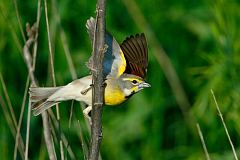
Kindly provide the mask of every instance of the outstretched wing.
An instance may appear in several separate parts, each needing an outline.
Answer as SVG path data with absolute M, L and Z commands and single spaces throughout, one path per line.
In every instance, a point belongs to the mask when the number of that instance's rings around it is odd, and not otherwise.
M 126 59 L 127 66 L 126 67 L 125 73 L 132 74 L 145 78 L 147 70 L 148 64 L 148 48 L 146 40 L 144 33 L 140 34 L 136 34 L 135 36 L 131 36 L 127 38 L 123 42 L 120 47 L 121 47 L 122 50 Z
M 119 45 L 115 39 L 111 34 L 106 31 L 105 34 L 105 42 L 107 45 L 107 50 L 105 53 L 103 63 L 103 74 L 106 76 L 118 77 L 122 74 L 123 74 L 126 68 L 126 61 L 123 53 Z M 86 27 L 92 43 L 93 44 L 94 35 L 94 31 L 96 22 L 94 18 L 91 17 L 88 21 L 87 19 Z M 92 57 L 91 57 L 88 63 L 88 66 L 92 66 Z

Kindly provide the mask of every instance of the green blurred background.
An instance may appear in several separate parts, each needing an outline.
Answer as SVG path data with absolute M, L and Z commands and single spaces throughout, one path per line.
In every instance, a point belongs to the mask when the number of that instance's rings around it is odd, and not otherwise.
M 149 45 L 149 64 L 147 81 L 153 86 L 137 94 L 123 104 L 117 107 L 105 107 L 103 114 L 103 138 L 101 150 L 102 160 L 177 160 L 185 159 L 189 160 L 206 159 L 197 130 L 196 124 L 199 123 L 211 159 L 230 160 L 234 159 L 233 153 L 216 108 L 211 91 L 213 90 L 227 126 L 238 155 L 240 147 L 240 115 L 240 76 L 240 0 L 153 0 L 149 1 L 143 0 L 108 0 L 107 4 L 106 21 L 107 28 L 120 44 L 128 35 L 145 32 Z M 0 155 L 1 159 L 13 159 L 15 142 L 14 126 L 10 114 L 9 105 L 13 108 L 18 123 L 28 75 L 28 70 L 24 61 L 22 49 L 24 45 L 24 39 L 21 33 L 16 12 L 16 5 L 20 16 L 20 23 L 23 28 L 26 38 L 25 25 L 28 21 L 32 25 L 36 20 L 38 0 L 32 0 L 20 1 L 18 0 L 0 1 L 0 72 L 1 76 L 0 93 Z M 73 80 L 76 72 L 78 78 L 89 74 L 89 71 L 85 65 L 92 52 L 90 41 L 85 28 L 86 20 L 91 16 L 95 17 L 96 1 L 82 0 L 48 0 L 48 12 L 52 47 L 54 54 L 54 66 L 57 85 L 64 85 Z M 69 125 L 71 102 L 64 102 L 60 104 L 61 128 L 76 159 L 84 159 L 86 154 L 90 139 L 78 102 L 74 102 L 73 115 Z M 48 44 L 44 5 L 42 1 L 35 75 L 40 86 L 52 86 L 53 82 L 50 69 Z M 49 159 L 44 141 L 41 117 L 31 117 L 29 148 L 29 159 Z M 25 145 L 26 135 L 28 96 L 27 98 L 21 128 L 21 135 Z M 69 50 L 74 69 L 70 70 L 65 52 Z M 59 159 L 59 143 L 54 137 L 56 151 Z M 74 159 L 68 153 L 64 146 L 65 159 Z M 55 130 L 55 136 L 57 137 L 59 131 Z M 16 159 L 21 159 L 19 152 Z

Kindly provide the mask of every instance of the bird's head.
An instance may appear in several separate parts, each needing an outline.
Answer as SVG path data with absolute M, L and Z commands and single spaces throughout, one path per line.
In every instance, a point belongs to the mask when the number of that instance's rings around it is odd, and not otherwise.
M 145 82 L 144 79 L 138 76 L 130 74 L 126 74 L 126 73 L 122 75 L 119 78 L 119 83 L 120 87 L 125 95 L 126 99 L 127 98 L 134 94 L 135 93 L 136 93 L 145 88 L 151 87 L 151 85 Z

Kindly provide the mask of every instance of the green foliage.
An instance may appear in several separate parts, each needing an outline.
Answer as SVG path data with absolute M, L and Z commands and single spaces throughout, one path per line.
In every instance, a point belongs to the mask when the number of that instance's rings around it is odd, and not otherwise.
M 103 160 L 121 160 L 146 159 L 151 160 L 162 159 L 166 160 L 179 159 L 193 160 L 206 158 L 195 125 L 198 121 L 202 129 L 203 134 L 211 159 L 233 159 L 233 154 L 229 143 L 216 109 L 210 90 L 214 91 L 234 145 L 238 154 L 240 141 L 238 137 L 240 133 L 239 115 L 240 111 L 239 105 L 240 97 L 240 80 L 239 76 L 240 66 L 240 13 L 240 2 L 236 0 L 216 0 L 212 1 L 204 0 L 195 1 L 181 0 L 156 0 L 148 1 L 140 0 L 136 3 L 146 19 L 149 26 L 152 30 L 173 64 L 189 100 L 192 106 L 187 112 L 193 115 L 191 126 L 179 106 L 168 82 L 154 54 L 153 44 L 149 42 L 149 65 L 147 81 L 153 86 L 137 94 L 123 104 L 117 107 L 105 107 L 103 115 L 103 139 L 101 151 Z M 64 49 L 63 44 L 68 45 L 78 78 L 86 75 L 90 72 L 85 65 L 91 54 L 91 44 L 85 28 L 85 22 L 91 16 L 95 17 L 96 2 L 84 0 L 76 1 L 61 1 L 49 0 L 48 7 L 51 33 L 54 55 L 54 65 L 57 85 L 63 85 L 69 83 L 72 79 Z M 19 119 L 28 72 L 22 53 L 24 42 L 18 23 L 13 1 L 0 1 L 0 71 L 6 84 L 7 89 L 17 120 Z M 60 103 L 61 117 L 61 128 L 67 139 L 77 159 L 84 159 L 85 153 L 83 148 L 89 146 L 82 142 L 81 137 L 88 143 L 90 139 L 84 122 L 79 103 L 74 103 L 72 121 L 69 129 L 69 119 L 71 102 Z M 120 0 L 107 1 L 107 12 L 106 17 L 108 30 L 115 36 L 118 42 L 122 42 L 127 35 L 143 32 L 148 32 L 139 29 L 124 5 Z M 39 45 L 38 49 L 35 74 L 40 86 L 52 86 L 52 81 L 50 73 L 47 35 L 44 8 L 42 8 L 39 32 Z M 29 159 L 47 159 L 47 153 L 42 132 L 42 125 L 41 118 L 32 116 L 31 120 L 29 152 Z M 3 109 L 0 113 L 0 145 L 2 149 L 0 156 L 9 159 L 13 158 L 15 140 L 10 130 L 12 126 L 8 124 Z M 28 0 L 23 2 L 17 1 L 21 22 L 23 29 L 28 21 L 31 25 L 36 21 L 37 1 Z M 26 102 L 21 133 L 25 144 L 27 112 L 27 104 Z M 0 88 L 0 103 L 1 107 L 9 105 L 1 83 Z M 59 155 L 59 144 L 55 138 L 57 153 Z M 66 147 L 64 151 L 66 158 L 70 159 Z M 62 34 L 66 35 L 66 42 L 63 43 Z M 58 15 L 61 21 L 57 20 Z

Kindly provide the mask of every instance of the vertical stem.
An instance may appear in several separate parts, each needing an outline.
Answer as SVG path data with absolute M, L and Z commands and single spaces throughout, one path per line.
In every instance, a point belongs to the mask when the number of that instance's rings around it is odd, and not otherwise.
M 24 153 L 25 157 L 24 155 L 25 159 L 23 160 L 28 160 L 28 156 L 29 142 L 30 132 L 30 128 L 31 114 L 31 101 L 29 101 L 28 106 L 27 119 L 27 123 L 26 138 L 26 142 L 25 155 Z
M 53 55 L 51 39 L 50 34 L 49 24 L 48 15 L 47 0 L 44 0 L 44 4 L 45 12 L 46 23 L 48 39 L 49 52 L 50 58 L 50 66 L 52 74 L 51 74 L 52 76 L 53 84 L 54 88 L 56 86 L 55 75 L 53 60 Z M 61 160 L 64 160 L 64 156 L 63 145 L 62 140 L 60 134 L 61 136 L 60 117 L 59 107 L 57 104 L 56 106 L 57 120 L 59 124 L 59 134 L 58 138 L 59 140 L 60 150 Z
M 30 61 L 28 62 L 29 64 L 29 72 L 31 69 L 32 73 L 28 73 L 32 75 L 31 82 L 32 80 L 32 84 L 36 85 L 35 79 L 33 73 L 35 69 L 35 65 L 37 52 L 38 40 L 37 42 L 38 36 L 38 31 L 40 19 L 41 13 L 41 0 L 38 0 L 37 15 L 36 28 L 35 37 L 34 37 L 35 39 L 33 48 L 34 50 L 32 62 Z M 25 159 L 28 159 L 28 150 L 29 142 L 30 130 L 31 112 L 31 102 L 29 101 L 27 116 L 27 122 L 26 139 L 26 144 L 25 155 Z M 18 134 L 20 134 L 20 130 L 23 116 L 23 114 L 25 103 L 26 94 L 24 94 L 24 102 L 22 106 L 22 110 L 20 115 L 18 127 L 17 134 L 16 138 L 17 137 L 18 139 Z M 27 82 L 26 87 L 29 87 L 30 76 L 28 76 L 28 78 Z M 22 29 L 20 23 L 20 21 L 19 20 L 19 24 L 21 31 Z M 27 90 L 24 91 L 27 93 Z M 32 65 L 31 67 L 30 65 L 31 63 Z M 25 42 L 26 44 L 26 39 Z M 24 55 L 26 55 L 25 53 Z M 27 53 L 27 50 L 26 51 Z M 17 147 L 17 144 L 16 145 Z M 14 156 L 15 158 L 15 155 Z
M 37 86 L 36 80 L 34 74 L 34 69 L 32 63 L 33 62 L 32 59 L 31 54 L 29 50 L 29 48 L 35 40 L 36 41 L 38 40 L 36 39 L 35 39 L 36 25 L 33 25 L 33 27 L 27 26 L 29 27 L 27 30 L 29 37 L 25 44 L 23 48 L 24 57 L 28 68 L 30 77 L 32 84 L 32 86 Z M 50 160 L 54 160 L 56 159 L 56 155 L 54 145 L 52 141 L 51 132 L 48 120 L 48 116 L 47 111 L 45 111 L 40 115 L 42 115 L 44 131 L 44 136 Z M 27 134 L 26 132 L 27 136 L 29 134 L 30 120 L 30 111 L 29 109 L 28 115 L 28 119 Z M 26 155 L 28 155 L 28 149 L 26 149 Z M 29 142 L 27 141 L 26 141 L 27 143 Z M 29 103 L 31 103 L 30 101 Z
M 49 159 L 51 160 L 55 160 L 57 159 L 56 156 L 55 149 L 52 137 L 50 128 L 49 123 L 49 117 L 47 111 L 45 111 L 41 114 L 42 116 L 42 120 L 44 125 L 45 124 L 44 126 L 43 124 L 44 136 L 47 149 L 49 155 Z
M 93 67 L 92 71 L 93 77 L 93 97 L 92 102 L 93 106 L 92 115 L 91 138 L 91 144 L 89 152 L 89 156 L 88 159 L 91 160 L 98 160 L 101 141 L 102 139 L 102 121 L 101 123 L 102 115 L 102 108 L 104 96 L 104 87 L 103 85 L 104 79 L 102 71 L 103 69 L 102 64 L 105 50 L 104 48 L 105 36 L 104 38 L 105 32 L 105 4 L 106 0 L 98 0 L 97 5 L 96 25 L 95 28 L 93 46 Z

